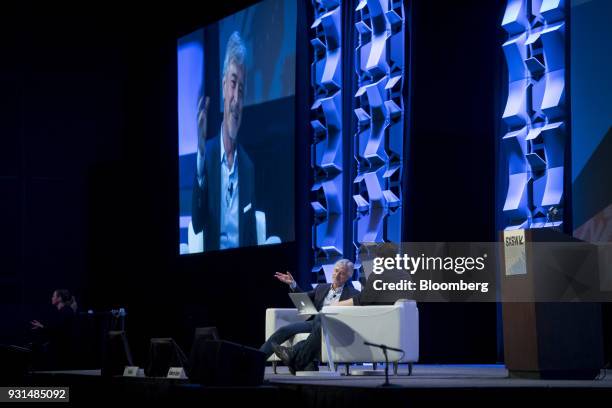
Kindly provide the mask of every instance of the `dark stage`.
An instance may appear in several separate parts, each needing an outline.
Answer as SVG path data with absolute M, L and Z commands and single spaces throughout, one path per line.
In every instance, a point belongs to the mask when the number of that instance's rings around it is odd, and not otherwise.
M 29 385 L 46 386 L 70 386 L 71 402 L 88 402 L 94 399 L 106 402 L 131 401 L 149 402 L 198 403 L 211 401 L 229 403 L 248 399 L 250 403 L 263 404 L 290 402 L 293 407 L 315 407 L 364 406 L 383 403 L 402 404 L 424 404 L 449 402 L 490 403 L 501 401 L 508 403 L 547 401 L 562 399 L 566 403 L 594 400 L 604 401 L 612 396 L 612 377 L 610 370 L 602 371 L 598 379 L 589 381 L 512 379 L 503 365 L 415 365 L 412 376 L 407 376 L 407 366 L 400 365 L 398 376 L 391 376 L 389 381 L 397 387 L 381 388 L 384 375 L 366 376 L 354 375 L 329 378 L 298 377 L 288 374 L 283 366 L 279 368 L 278 374 L 273 374 L 270 367 L 267 368 L 264 385 L 257 387 L 207 387 L 190 383 L 186 380 L 171 380 L 156 378 L 101 377 L 99 370 L 35 372 L 29 380 Z M 352 366 L 352 370 L 373 368 Z

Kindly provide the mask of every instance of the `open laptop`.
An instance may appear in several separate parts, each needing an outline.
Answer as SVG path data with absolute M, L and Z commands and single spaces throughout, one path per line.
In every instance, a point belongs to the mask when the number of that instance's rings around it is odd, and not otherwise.
M 299 315 L 315 315 L 319 313 L 310 298 L 307 293 L 303 292 L 298 293 L 289 293 L 289 296 L 292 301 L 297 309 Z

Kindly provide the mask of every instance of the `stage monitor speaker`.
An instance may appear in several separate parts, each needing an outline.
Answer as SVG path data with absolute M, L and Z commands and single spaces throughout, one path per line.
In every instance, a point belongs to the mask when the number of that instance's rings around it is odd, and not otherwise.
M 197 341 L 198 338 L 202 338 L 206 340 L 220 340 L 220 337 L 218 331 L 216 327 L 200 327 L 195 329 L 194 342 Z
M 203 338 L 196 338 L 192 350 L 189 361 L 189 377 L 191 381 L 202 385 L 225 386 L 257 386 L 263 383 L 266 359 L 265 354 L 256 349 L 227 341 L 213 340 L 207 340 Z
M 166 377 L 170 367 L 185 367 L 187 360 L 186 356 L 176 342 L 171 338 L 152 338 L 150 342 L 150 346 L 148 362 L 145 368 L 145 375 L 148 377 Z
M 133 366 L 134 364 L 132 356 L 125 331 L 109 331 L 106 337 L 104 344 L 102 371 L 102 376 L 110 376 L 121 375 L 124 371 L 125 366 Z

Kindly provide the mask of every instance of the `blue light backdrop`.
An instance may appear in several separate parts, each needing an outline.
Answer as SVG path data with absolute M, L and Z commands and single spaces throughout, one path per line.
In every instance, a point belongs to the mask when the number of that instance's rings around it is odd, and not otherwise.
M 508 185 L 503 212 L 505 229 L 521 228 L 562 227 L 564 222 L 566 164 L 570 159 L 566 154 L 569 141 L 568 132 L 566 98 L 566 41 L 565 0 L 508 0 L 502 24 L 508 35 L 508 40 L 503 44 L 508 70 L 508 97 L 503 116 L 503 120 L 507 130 L 502 140 L 503 152 L 507 160 Z
M 358 33 L 355 55 L 355 71 L 357 90 L 354 94 L 354 114 L 357 124 L 354 142 L 354 162 L 357 176 L 353 181 L 352 197 L 357 205 L 353 228 L 353 236 L 358 267 L 362 243 L 402 242 L 402 185 L 404 143 L 407 137 L 404 132 L 404 111 L 403 90 L 405 74 L 404 54 L 405 46 L 405 18 L 403 2 L 392 2 L 384 0 L 361 0 L 357 5 L 355 26 Z
M 402 188 L 404 147 L 406 135 L 404 131 L 405 21 L 403 1 L 365 0 L 343 4 L 340 0 L 312 0 L 314 19 L 312 26 L 313 61 L 311 67 L 311 81 L 313 96 L 311 119 L 313 138 L 311 163 L 314 173 L 311 204 L 314 211 L 313 236 L 314 264 L 312 271 L 317 273 L 317 281 L 329 281 L 334 262 L 341 257 L 354 259 L 356 268 L 360 267 L 360 246 L 365 243 L 400 242 L 402 238 Z M 348 104 L 350 108 L 343 112 L 343 104 Z
M 313 143 L 311 149 L 311 163 L 314 174 L 311 192 L 311 203 L 314 213 L 314 220 L 312 232 L 314 259 L 313 272 L 317 274 L 317 280 L 330 281 L 334 262 L 345 256 L 344 239 L 345 220 L 343 194 L 346 190 L 343 181 L 343 173 L 346 164 L 343 159 L 343 144 L 342 89 L 342 1 L 331 1 L 313 0 L 314 20 L 312 30 L 313 61 L 311 65 L 311 82 L 314 103 L 311 107 L 311 126 L 313 130 Z
M 592 242 L 612 242 L 612 184 L 609 179 L 612 172 L 612 78 L 610 71 L 612 64 L 612 54 L 609 49 L 612 38 L 612 2 L 608 0 L 573 0 L 571 6 L 571 50 L 572 150 L 572 168 L 573 224 L 575 237 Z

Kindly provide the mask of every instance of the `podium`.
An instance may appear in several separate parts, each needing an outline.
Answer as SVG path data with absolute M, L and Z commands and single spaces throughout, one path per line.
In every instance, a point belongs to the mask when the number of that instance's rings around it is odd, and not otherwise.
M 553 379 L 594 379 L 603 365 L 603 350 L 601 302 L 579 300 L 580 296 L 593 289 L 599 289 L 595 246 L 550 229 L 505 231 L 501 233 L 502 243 L 501 292 L 505 364 L 511 377 Z M 587 295 L 582 298 L 594 299 Z

